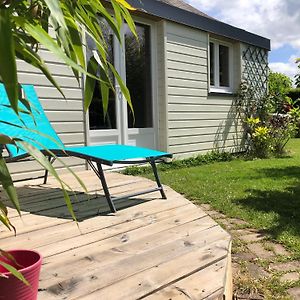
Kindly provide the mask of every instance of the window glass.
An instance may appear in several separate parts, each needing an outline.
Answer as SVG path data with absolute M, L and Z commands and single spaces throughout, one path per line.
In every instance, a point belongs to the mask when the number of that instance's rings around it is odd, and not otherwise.
M 221 87 L 229 87 L 229 47 L 223 45 L 219 45 L 219 83 Z
M 104 129 L 116 129 L 116 109 L 115 96 L 112 90 L 110 90 L 109 95 L 109 101 L 107 114 L 105 115 L 103 111 L 103 105 L 100 86 L 98 81 L 96 84 L 93 95 L 93 98 L 89 108 L 89 125 L 91 130 Z M 114 60 L 114 46 L 113 48 L 114 39 L 113 32 L 104 20 L 100 18 L 100 22 L 103 32 L 103 34 L 107 44 L 107 49 L 108 61 L 113 64 Z M 92 52 L 96 50 L 96 44 L 92 39 L 87 36 L 87 58 L 92 57 Z M 109 74 L 113 83 L 114 81 L 113 74 Z
M 210 42 L 210 85 L 215 85 L 215 71 L 214 73 L 215 65 L 215 57 L 214 53 L 215 49 L 214 47 L 214 43 Z
M 128 128 L 146 128 L 153 127 L 152 104 L 151 66 L 150 35 L 150 27 L 146 25 L 136 24 L 136 29 L 138 37 L 138 41 L 134 36 L 127 26 L 125 28 L 125 46 L 126 68 L 126 84 L 130 92 L 134 112 L 135 120 L 134 120 L 132 110 L 128 107 Z

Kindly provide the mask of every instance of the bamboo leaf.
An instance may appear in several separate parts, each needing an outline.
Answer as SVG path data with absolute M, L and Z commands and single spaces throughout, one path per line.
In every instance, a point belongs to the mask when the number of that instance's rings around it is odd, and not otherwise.
M 10 174 L 5 161 L 1 154 L 0 157 L 0 181 L 3 187 L 3 188 L 7 195 L 9 199 L 12 203 L 17 211 L 20 216 L 20 205 L 18 199 L 17 193 L 13 183 L 13 181 Z
M 0 76 L 4 84 L 12 107 L 17 114 L 18 102 L 18 86 L 17 71 L 14 46 L 10 15 L 11 13 L 9 9 L 4 8 L 0 8 Z
M 121 41 L 120 26 L 119 28 L 115 20 L 111 15 L 105 8 L 101 3 L 100 1 L 95 1 L 89 4 L 92 5 L 97 12 L 97 13 L 102 15 L 108 24 L 110 28 L 111 28 L 118 39 L 120 41 Z
M 65 189 L 65 184 L 61 179 L 57 173 L 53 166 L 43 154 L 42 152 L 32 145 L 31 144 L 24 141 L 19 141 L 19 143 L 23 149 L 27 151 L 35 160 L 53 176 L 54 176 L 56 180 L 60 183 L 64 196 L 67 206 L 71 215 L 73 219 L 77 222 L 72 205 L 70 205 L 70 199 L 68 194 L 66 190 Z
M 32 49 L 23 41 L 19 39 L 15 39 L 16 50 L 16 54 L 18 58 L 23 60 L 33 66 L 41 70 L 46 77 L 52 84 L 62 95 L 64 98 L 64 96 L 63 92 L 55 80 L 52 76 L 46 65 L 39 55 Z
M 0 222 L 3 224 L 11 231 L 11 228 L 13 228 L 15 233 L 16 233 L 15 227 L 13 226 L 12 225 L 9 220 L 7 216 L 5 215 L 0 215 Z
M 129 28 L 137 40 L 138 38 L 136 30 L 136 27 L 134 22 L 131 16 L 127 10 L 125 9 L 123 9 L 123 16 Z
M 134 11 L 135 10 L 136 10 L 135 8 L 130 5 L 127 1 L 123 0 L 114 0 L 117 2 L 126 8 L 126 9 Z
M 0 202 L 0 210 L 2 213 L 0 215 L 0 222 L 3 224 L 10 230 L 13 228 L 13 229 L 16 235 L 16 230 L 14 226 L 11 223 L 8 217 L 8 211 L 6 206 L 1 200 Z M 0 251 L 1 253 L 1 248 Z
M 104 69 L 101 65 L 100 67 L 100 79 L 101 77 L 100 86 L 102 102 L 103 107 L 104 117 L 106 116 L 108 110 L 109 98 L 109 92 L 111 84 L 108 77 L 105 75 L 109 72 Z
M 92 101 L 95 85 L 96 81 L 94 78 L 90 77 L 86 77 L 85 83 L 84 96 L 84 110 L 86 113 Z M 97 74 L 98 64 L 96 60 L 93 55 L 89 61 L 88 64 L 87 71 L 92 74 L 96 75 Z
M 85 57 L 83 52 L 82 43 L 82 38 L 79 32 L 80 32 L 79 28 L 72 18 L 67 18 L 66 21 L 67 21 L 68 31 L 70 36 L 71 42 L 72 43 L 70 43 L 76 55 L 77 59 L 79 63 L 82 67 L 85 67 Z
M 73 68 L 82 73 L 88 76 L 94 77 L 93 75 L 89 74 L 79 65 L 67 56 L 63 51 L 57 44 L 48 34 L 49 33 L 45 32 L 41 26 L 37 24 L 32 24 L 28 23 L 25 19 L 23 19 L 16 17 L 15 19 L 20 26 L 21 26 L 27 30 L 29 34 L 42 44 L 50 51 L 72 68 Z M 97 79 L 96 76 L 95 79 Z
M 112 64 L 108 62 L 108 64 L 115 77 L 117 80 L 120 87 L 121 91 L 123 94 L 133 114 L 133 118 L 134 116 L 134 112 L 132 103 L 130 93 L 128 89 L 120 76 Z
M 53 19 L 55 19 L 58 24 L 62 29 L 66 31 L 67 30 L 67 26 L 65 22 L 64 16 L 62 10 L 60 6 L 60 1 L 56 0 L 44 0 L 51 13 Z
M 68 209 L 74 221 L 77 222 L 77 221 L 73 208 L 69 195 L 65 189 L 63 187 L 62 191 L 63 191 L 65 201 Z
M 14 140 L 9 137 L 9 136 L 2 134 L 0 134 L 0 144 L 4 145 L 7 144 L 15 144 Z
M 116 19 L 118 26 L 118 28 L 122 28 L 121 27 L 123 23 L 122 16 L 122 11 L 120 6 L 113 0 L 111 1 L 114 11 L 114 15 Z
M 29 283 L 25 278 L 17 269 L 10 265 L 2 261 L 0 261 L 0 265 L 1 265 L 14 276 L 21 281 L 26 285 L 29 286 Z

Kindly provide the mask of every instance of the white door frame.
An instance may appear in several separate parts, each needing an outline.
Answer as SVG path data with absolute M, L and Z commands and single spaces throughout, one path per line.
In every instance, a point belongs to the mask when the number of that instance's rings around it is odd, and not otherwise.
M 115 81 L 115 87 L 116 93 L 115 97 L 116 105 L 116 125 L 117 129 L 109 129 L 89 130 L 89 113 L 86 114 L 86 120 L 87 142 L 89 144 L 110 143 L 129 144 L 130 137 L 134 137 L 134 135 L 146 134 L 153 135 L 153 145 L 150 147 L 156 149 L 158 144 L 158 92 L 157 88 L 158 84 L 157 80 L 158 76 L 157 65 L 157 27 L 155 22 L 138 17 L 134 17 L 134 21 L 141 24 L 150 26 L 151 68 L 152 103 L 152 108 L 153 128 L 128 128 L 127 107 L 127 103 L 122 94 L 117 81 Z M 122 29 L 121 35 L 123 40 L 122 43 L 122 47 L 118 46 L 114 48 L 114 62 L 116 70 L 117 70 L 125 83 L 126 83 L 126 68 L 125 57 L 124 29 Z M 114 36 L 114 45 L 119 45 L 118 39 Z

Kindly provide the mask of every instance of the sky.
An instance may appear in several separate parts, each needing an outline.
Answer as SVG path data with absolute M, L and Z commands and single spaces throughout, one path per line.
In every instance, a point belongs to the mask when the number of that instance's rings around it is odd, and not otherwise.
M 271 39 L 271 46 L 272 50 L 269 54 L 269 66 L 272 71 L 286 74 L 293 79 L 295 74 L 297 74 L 299 70 L 294 60 L 300 56 L 300 0 L 232 0 L 228 1 L 220 0 L 184 0 L 201 11 L 221 21 L 265 37 Z

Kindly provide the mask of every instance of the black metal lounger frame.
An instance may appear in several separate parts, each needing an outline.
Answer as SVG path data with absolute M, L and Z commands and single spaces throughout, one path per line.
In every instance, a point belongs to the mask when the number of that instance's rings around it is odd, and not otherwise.
M 104 194 L 109 206 L 112 213 L 116 213 L 116 208 L 114 204 L 114 201 L 137 196 L 150 193 L 157 191 L 159 191 L 163 200 L 167 198 L 160 180 L 157 170 L 156 161 L 162 161 L 162 157 L 168 157 L 168 156 L 156 157 L 152 157 L 146 158 L 142 160 L 135 160 L 109 161 L 97 158 L 92 158 L 86 155 L 71 151 L 60 150 L 54 149 L 56 150 L 50 150 L 52 153 L 60 157 L 74 156 L 80 158 L 85 159 L 91 168 L 100 180 L 103 188 Z M 114 164 L 140 164 L 142 163 L 150 163 L 156 181 L 157 187 L 151 189 L 143 190 L 138 192 L 132 193 L 118 197 L 112 197 L 109 190 L 102 166 L 104 164 L 110 166 Z M 29 154 L 25 154 L 17 157 L 12 157 L 10 156 L 6 158 L 6 162 L 14 162 L 28 158 Z M 48 155 L 49 161 L 52 165 L 57 158 L 54 156 L 49 156 L 49 152 L 45 151 L 42 151 L 44 155 Z M 44 184 L 47 184 L 48 172 L 46 169 L 44 176 L 37 177 L 39 178 L 44 178 Z M 97 168 L 93 163 L 94 161 L 97 165 Z M 3 151 L 1 146 L 0 151 Z M 7 149 L 9 154 L 10 154 L 9 150 Z

